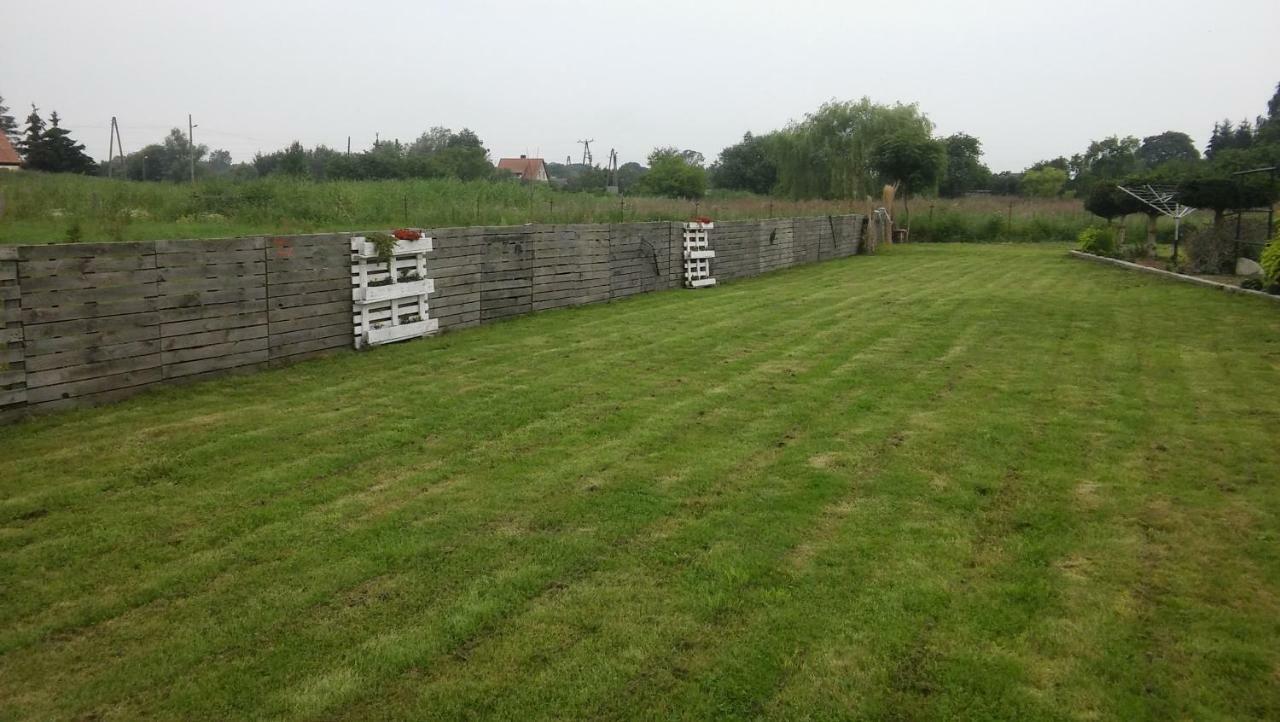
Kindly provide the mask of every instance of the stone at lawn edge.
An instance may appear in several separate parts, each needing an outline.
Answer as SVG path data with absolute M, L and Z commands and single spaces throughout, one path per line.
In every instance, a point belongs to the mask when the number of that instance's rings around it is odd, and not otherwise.
M 1241 258 L 1237 259 L 1235 273 L 1238 276 L 1261 276 L 1263 273 L 1263 269 L 1257 262 L 1247 258 Z

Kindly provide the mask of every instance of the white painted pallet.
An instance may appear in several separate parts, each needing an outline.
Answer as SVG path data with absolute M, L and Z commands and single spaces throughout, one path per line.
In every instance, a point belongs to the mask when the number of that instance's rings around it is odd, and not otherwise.
M 434 292 L 434 280 L 429 278 L 415 281 L 399 281 L 386 285 L 367 287 L 352 286 L 352 296 L 354 302 L 367 304 L 418 295 L 425 296 Z
M 433 250 L 432 238 L 426 237 L 411 241 L 396 241 L 390 262 L 380 259 L 375 245 L 362 235 L 351 238 L 351 264 L 354 344 L 356 348 L 379 345 L 428 335 L 438 330 L 438 320 L 429 318 L 427 297 L 434 292 L 434 279 L 426 277 L 425 254 Z
M 691 222 L 683 224 L 684 285 L 688 288 L 697 288 L 714 286 L 716 282 L 712 276 L 710 262 L 717 254 L 709 248 L 709 231 L 714 228 L 714 223 Z

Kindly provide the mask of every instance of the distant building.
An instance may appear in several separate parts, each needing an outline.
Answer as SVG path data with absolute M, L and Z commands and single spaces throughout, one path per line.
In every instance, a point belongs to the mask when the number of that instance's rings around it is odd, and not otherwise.
M 515 158 L 503 158 L 498 161 L 497 168 L 511 172 L 518 180 L 536 182 L 548 182 L 549 178 L 544 160 L 540 158 L 528 158 L 525 154 Z
M 6 135 L 0 131 L 0 170 L 18 170 L 22 164 L 22 160 L 14 147 Z

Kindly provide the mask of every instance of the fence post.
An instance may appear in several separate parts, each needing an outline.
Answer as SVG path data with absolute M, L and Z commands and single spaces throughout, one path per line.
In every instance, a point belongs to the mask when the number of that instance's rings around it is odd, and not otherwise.
M 5 419 L 19 410 L 27 401 L 24 339 L 20 316 L 21 294 L 18 273 L 17 246 L 0 247 L 0 419 Z

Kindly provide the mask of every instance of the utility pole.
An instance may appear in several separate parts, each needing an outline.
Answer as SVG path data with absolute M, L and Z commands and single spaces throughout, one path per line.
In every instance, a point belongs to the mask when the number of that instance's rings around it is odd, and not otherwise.
M 582 164 L 585 166 L 590 166 L 593 160 L 590 149 L 589 144 L 595 140 L 594 139 L 578 140 L 578 142 L 584 146 L 583 156 L 583 160 Z
M 618 177 L 618 157 L 615 149 L 611 149 L 608 162 L 606 168 L 607 172 L 606 185 L 606 191 L 612 193 L 619 193 L 620 189 Z
M 198 127 L 192 121 L 192 116 L 190 113 L 188 117 L 189 123 L 189 148 L 190 170 L 190 180 L 193 185 L 195 182 L 195 147 L 193 133 L 194 127 Z
M 349 135 L 347 139 L 347 148 L 346 153 L 349 157 L 351 150 L 351 136 Z
M 123 163 L 125 160 L 125 154 L 119 132 L 117 118 L 112 116 L 110 125 L 109 144 L 108 177 L 113 177 L 114 158 L 117 152 Z

